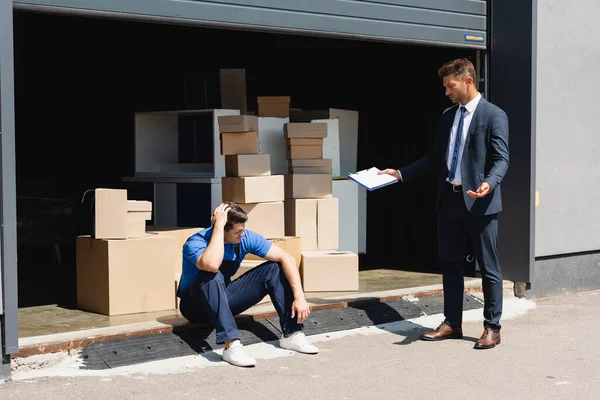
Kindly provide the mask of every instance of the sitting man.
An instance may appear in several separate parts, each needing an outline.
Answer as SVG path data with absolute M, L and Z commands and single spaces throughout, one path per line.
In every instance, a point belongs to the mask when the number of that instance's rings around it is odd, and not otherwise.
M 298 269 L 294 258 L 285 251 L 256 233 L 245 229 L 247 215 L 237 204 L 226 202 L 217 207 L 212 218 L 212 227 L 200 231 L 189 238 L 183 248 L 183 260 L 182 273 L 178 294 L 180 298 L 180 311 L 185 318 L 193 322 L 210 323 L 216 330 L 216 340 L 218 344 L 226 344 L 222 356 L 223 360 L 237 366 L 253 366 L 257 362 L 246 353 L 239 339 L 238 329 L 234 317 L 259 302 L 268 293 L 279 316 L 283 335 L 278 343 L 283 348 L 309 354 L 318 354 L 318 349 L 310 343 L 302 332 L 304 322 L 310 311 L 302 289 Z M 252 269 L 233 281 L 231 279 L 238 269 L 241 262 L 248 253 L 264 258 L 268 261 Z

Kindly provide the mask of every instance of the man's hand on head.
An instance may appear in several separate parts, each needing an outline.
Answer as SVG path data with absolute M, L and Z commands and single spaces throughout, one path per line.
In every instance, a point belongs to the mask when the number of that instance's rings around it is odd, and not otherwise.
M 227 222 L 228 212 L 231 208 L 229 205 L 222 203 L 215 210 L 211 218 L 211 222 L 213 226 L 220 228 L 224 228 Z

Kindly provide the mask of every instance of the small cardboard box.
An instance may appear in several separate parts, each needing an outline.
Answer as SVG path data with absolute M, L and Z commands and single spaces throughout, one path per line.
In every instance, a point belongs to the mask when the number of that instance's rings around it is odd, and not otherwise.
M 258 136 L 257 132 L 235 132 L 233 133 L 225 132 L 220 134 L 221 155 L 258 154 Z
M 258 117 L 249 115 L 232 115 L 230 116 L 218 116 L 219 133 L 228 132 L 258 132 Z
M 310 138 L 314 139 L 319 138 L 327 138 L 327 130 L 328 126 L 327 123 L 310 123 L 296 122 L 294 123 L 288 123 L 284 124 L 284 137 L 287 139 L 298 139 L 303 138 L 307 139 Z
M 100 239 L 126 239 L 128 235 L 128 227 L 127 218 L 128 208 L 127 191 L 123 189 L 113 189 L 99 188 L 95 189 L 94 208 L 94 224 L 93 237 Z
M 288 145 L 286 148 L 286 157 L 288 160 L 305 159 L 315 159 L 322 158 L 323 154 L 323 147 L 318 145 L 314 146 L 300 145 L 301 146 L 293 145 Z
M 299 160 L 288 160 L 289 173 L 294 174 L 332 174 L 332 159 L 301 159 Z
M 289 146 L 323 146 L 324 142 L 324 138 L 292 138 L 290 139 L 286 139 L 286 144 Z
M 301 174 L 297 175 L 291 174 L 285 174 L 285 197 L 288 198 L 298 199 L 321 198 L 325 198 L 332 197 L 333 185 L 333 180 L 330 175 L 322 174 Z
M 222 187 L 222 201 L 231 201 L 237 203 L 255 203 L 283 201 L 285 197 L 284 175 L 272 175 L 268 176 L 242 177 L 221 177 Z
M 290 105 L 291 100 L 289 96 L 262 96 L 257 98 L 258 108 L 258 117 L 269 117 L 288 118 Z
M 226 176 L 233 177 L 262 176 L 266 176 L 271 175 L 270 154 L 242 154 L 238 155 L 229 155 L 225 156 L 225 162 Z

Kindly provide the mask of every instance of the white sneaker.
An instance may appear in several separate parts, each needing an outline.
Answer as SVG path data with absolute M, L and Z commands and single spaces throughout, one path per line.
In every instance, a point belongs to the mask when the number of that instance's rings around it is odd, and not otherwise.
M 279 342 L 281 348 L 292 350 L 302 353 L 309 354 L 317 354 L 319 350 L 317 347 L 310 343 L 302 331 L 297 331 L 288 337 L 282 336 Z
M 229 348 L 223 350 L 222 357 L 223 360 L 235 366 L 248 367 L 256 365 L 256 360 L 249 356 L 245 351 L 242 344 L 239 340 L 234 340 L 236 341 L 231 342 Z

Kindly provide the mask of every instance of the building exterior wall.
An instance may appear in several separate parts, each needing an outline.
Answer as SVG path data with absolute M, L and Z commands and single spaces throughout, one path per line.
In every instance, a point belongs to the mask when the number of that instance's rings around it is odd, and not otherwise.
M 536 208 L 536 257 L 600 250 L 600 148 L 600 34 L 600 25 L 597 21 L 598 2 L 594 0 L 556 0 L 551 2 L 538 1 L 538 47 L 536 64 L 538 85 L 537 94 L 537 171 L 536 188 L 539 194 L 539 204 Z
M 600 26 L 597 22 L 597 2 L 593 0 L 558 0 L 550 2 L 537 1 L 537 56 L 535 61 L 537 80 L 536 104 L 537 136 L 536 156 L 537 170 L 536 188 L 538 195 L 536 210 L 535 277 L 531 290 L 531 296 L 542 296 L 600 288 L 600 208 L 598 204 L 600 197 L 600 95 L 600 69 Z
M 109 1 L 103 0 L 16 0 L 14 6 L 20 9 L 35 9 L 53 12 L 72 12 L 76 10 L 92 15 L 100 13 L 104 15 L 110 14 L 118 18 L 159 19 L 176 19 L 181 23 L 189 22 L 198 25 L 207 24 L 212 26 L 249 28 L 262 30 L 295 31 L 314 34 L 352 36 L 384 40 L 436 43 L 444 45 L 475 46 L 486 47 L 486 25 L 487 3 L 481 0 L 382 0 L 378 1 L 310 0 L 214 0 L 210 1 L 196 0 L 191 1 L 161 0 L 148 1 L 136 0 Z

